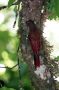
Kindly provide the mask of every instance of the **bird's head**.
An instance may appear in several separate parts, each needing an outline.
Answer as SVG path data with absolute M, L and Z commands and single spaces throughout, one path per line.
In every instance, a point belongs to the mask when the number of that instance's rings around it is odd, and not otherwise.
M 29 20 L 27 22 L 26 20 L 26 25 L 31 29 L 35 29 L 36 27 L 35 23 L 33 22 L 35 21 Z
M 27 26 L 32 25 L 30 24 L 34 24 L 34 21 L 30 20 L 26 21 Z

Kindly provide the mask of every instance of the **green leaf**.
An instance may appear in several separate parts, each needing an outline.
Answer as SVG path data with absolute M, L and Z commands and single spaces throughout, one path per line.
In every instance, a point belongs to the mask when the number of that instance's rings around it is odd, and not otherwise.
M 59 0 L 54 0 L 55 4 L 55 11 L 58 17 L 59 15 Z
M 22 77 L 27 74 L 28 70 L 28 67 L 26 63 L 20 63 L 20 77 Z
M 12 6 L 12 4 L 16 1 L 14 0 L 9 0 L 8 3 L 8 7 Z
M 31 81 L 29 77 L 30 76 L 26 76 L 22 78 L 22 83 L 24 90 L 34 90 L 30 88 L 32 88 Z

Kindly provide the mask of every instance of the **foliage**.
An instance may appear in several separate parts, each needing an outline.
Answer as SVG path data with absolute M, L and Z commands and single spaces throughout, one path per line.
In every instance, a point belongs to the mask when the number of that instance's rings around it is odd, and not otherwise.
M 2 73 L 0 70 L 0 81 L 1 80 L 3 80 L 5 84 L 4 87 L 0 88 L 0 90 L 13 90 L 17 89 L 18 90 L 18 88 L 23 88 L 24 90 L 28 89 L 26 90 L 31 90 L 32 86 L 31 88 L 31 82 L 29 76 L 28 67 L 26 63 L 20 63 L 20 67 L 18 71 L 18 66 L 13 68 L 12 67 L 16 64 L 18 63 L 18 58 L 17 51 L 20 40 L 18 38 L 17 34 L 15 34 L 12 32 L 14 30 L 14 28 L 11 29 L 13 30 L 11 31 L 8 27 L 8 23 L 9 23 L 9 28 L 10 26 L 10 25 L 9 21 L 10 23 L 10 19 L 12 19 L 11 21 L 11 25 L 13 21 L 14 24 L 15 19 L 14 21 L 12 18 L 16 19 L 15 18 L 15 15 L 11 13 L 15 13 L 13 11 L 13 6 L 12 8 L 7 8 L 7 9 L 2 11 L 2 14 L 3 12 L 5 16 L 6 16 L 3 22 L 3 23 L 0 24 L 0 68 L 1 70 L 1 64 L 4 65 L 4 66 L 3 66 L 6 70 Z M 11 6 L 14 1 L 15 0 L 9 0 L 9 7 Z M 21 52 L 20 54 L 20 61 L 22 59 Z M 12 27 L 14 26 L 12 24 Z M 4 67 L 5 66 L 7 66 L 5 67 Z
M 47 6 L 49 14 L 49 19 L 54 19 L 52 18 L 57 19 L 55 18 L 59 17 L 59 0 L 48 0 Z
M 9 0 L 8 3 L 8 7 L 12 6 L 12 4 L 16 1 L 14 0 Z
M 54 58 L 54 60 L 59 61 L 59 56 L 58 56 Z

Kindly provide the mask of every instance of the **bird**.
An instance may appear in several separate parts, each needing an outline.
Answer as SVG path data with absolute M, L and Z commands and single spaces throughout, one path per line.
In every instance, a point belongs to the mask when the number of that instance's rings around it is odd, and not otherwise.
M 33 52 L 34 59 L 34 63 L 35 69 L 39 68 L 40 66 L 40 60 L 39 53 L 41 49 L 42 45 L 41 44 L 41 35 L 38 28 L 37 27 L 33 20 L 30 20 L 26 21 L 26 24 L 29 29 L 28 39 L 30 43 L 31 48 Z

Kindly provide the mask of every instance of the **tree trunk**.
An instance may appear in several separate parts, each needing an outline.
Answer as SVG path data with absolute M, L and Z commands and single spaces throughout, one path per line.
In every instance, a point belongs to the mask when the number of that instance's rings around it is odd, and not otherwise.
M 48 64 L 48 63 L 50 59 L 49 50 L 50 50 L 47 46 L 45 39 L 44 40 L 42 33 L 43 35 L 43 23 L 44 19 L 47 19 L 45 17 L 46 11 L 44 6 L 47 1 L 45 0 L 22 0 L 22 9 L 19 14 L 19 30 L 17 31 L 20 31 L 21 39 L 20 37 L 21 43 L 21 49 L 22 55 L 25 61 L 28 65 L 29 66 L 30 76 L 32 83 L 35 88 L 35 90 L 56 90 L 55 83 L 53 79 L 53 74 L 52 76 L 51 70 Z M 39 74 L 38 76 L 35 72 L 35 69 L 33 63 L 32 64 L 33 60 L 32 53 L 33 53 L 30 46 L 28 39 L 28 31 L 29 33 L 28 27 L 27 27 L 25 22 L 29 20 L 33 20 L 36 24 L 40 31 L 41 35 L 42 43 L 42 47 L 43 47 L 41 51 L 42 56 L 44 57 L 44 61 L 43 61 L 48 70 L 49 74 L 50 72 L 50 77 L 47 76 L 46 79 L 42 79 Z

